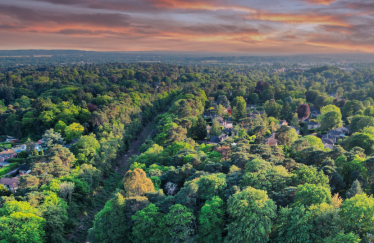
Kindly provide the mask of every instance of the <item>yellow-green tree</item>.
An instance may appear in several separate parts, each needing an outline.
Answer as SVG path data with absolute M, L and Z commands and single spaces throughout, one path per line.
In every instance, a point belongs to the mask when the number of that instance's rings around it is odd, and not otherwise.
M 131 170 L 126 173 L 123 181 L 126 194 L 127 197 L 140 196 L 141 196 L 148 192 L 154 191 L 154 186 L 151 179 L 147 178 L 146 173 L 141 169 L 137 168 L 132 171 Z
M 72 124 L 66 127 L 64 131 L 65 131 L 66 140 L 68 141 L 72 141 L 73 139 L 78 138 L 82 135 L 84 131 L 84 127 L 78 123 L 72 123 Z
M 44 229 L 45 220 L 37 215 L 40 213 L 26 202 L 8 201 L 4 205 L 0 210 L 0 242 L 19 243 L 37 243 L 44 242 L 45 233 L 43 227 Z

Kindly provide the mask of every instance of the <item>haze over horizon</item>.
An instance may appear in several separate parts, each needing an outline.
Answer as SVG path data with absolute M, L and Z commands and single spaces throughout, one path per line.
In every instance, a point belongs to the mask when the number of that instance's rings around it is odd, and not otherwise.
M 269 0 L 257 1 L 251 0 L 247 1 L 239 0 L 228 1 L 212 0 L 101 0 L 14 0 L 10 1 L 0 0 L 0 50 L 25 49 L 70 49 L 100 51 L 149 51 L 238 52 L 270 55 L 324 53 L 374 53 L 374 2 L 369 0 L 350 1 L 346 0 L 291 0 L 277 1 Z

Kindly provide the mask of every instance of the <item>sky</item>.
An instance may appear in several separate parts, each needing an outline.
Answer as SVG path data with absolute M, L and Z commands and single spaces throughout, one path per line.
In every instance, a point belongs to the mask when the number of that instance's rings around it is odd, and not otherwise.
M 232 52 L 262 54 L 298 54 L 321 53 L 374 53 L 374 0 L 203 0 L 0 0 L 0 50 L 29 49 L 72 49 L 102 51 L 180 51 L 215 52 Z

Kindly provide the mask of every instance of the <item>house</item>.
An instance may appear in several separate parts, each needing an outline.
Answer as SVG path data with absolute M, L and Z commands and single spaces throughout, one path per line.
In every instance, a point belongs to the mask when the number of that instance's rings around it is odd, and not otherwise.
M 233 123 L 231 122 L 226 122 L 226 125 L 223 127 L 228 128 L 232 128 L 233 127 Z
M 277 146 L 278 144 L 278 142 L 275 138 L 275 133 L 273 132 L 269 137 L 265 138 L 265 142 L 263 143 L 266 145 L 273 146 Z
M 254 111 L 249 114 L 247 114 L 247 118 L 254 119 L 256 115 L 260 115 L 261 113 L 257 111 Z
M 247 110 L 252 110 L 252 109 L 256 110 L 256 105 L 250 104 L 249 104 L 246 106 Z
M 34 145 L 35 149 L 38 151 L 40 151 L 42 147 L 41 144 L 44 142 L 43 139 L 38 140 L 35 144 L 34 142 Z
M 323 139 L 329 139 L 333 141 L 335 143 L 338 138 L 342 138 L 351 131 L 350 130 L 350 129 L 346 127 L 342 127 L 333 130 L 327 131 L 329 132 L 325 135 L 323 135 Z
M 13 147 L 13 151 L 14 150 L 18 153 L 22 151 L 25 151 L 27 148 L 26 144 L 22 144 L 20 145 L 15 145 L 17 146 Z
M 18 167 L 18 171 L 20 175 L 30 174 L 29 173 L 31 172 L 30 168 L 31 167 L 24 164 L 22 164 Z
M 350 128 L 348 127 L 343 127 L 345 126 L 338 128 L 332 130 L 330 131 L 335 131 L 340 133 L 341 134 L 345 135 L 349 133 L 350 133 Z
M 321 126 L 319 122 L 311 121 L 307 123 L 308 127 L 308 129 L 315 129 L 320 127 Z
M 231 108 L 227 108 L 227 112 L 231 115 L 232 115 L 232 109 Z
M 223 134 L 219 136 L 211 136 L 209 143 L 210 144 L 217 144 L 223 141 L 229 137 L 225 134 Z
M 311 115 L 316 117 L 320 115 L 321 115 L 321 113 L 317 108 L 313 107 L 311 108 L 310 109 Z
M 227 127 L 226 126 L 226 120 L 225 122 L 224 118 L 218 116 L 216 117 L 218 122 L 219 122 L 219 126 Z
M 325 148 L 330 148 L 328 149 L 332 150 L 335 143 L 336 142 L 332 139 L 328 138 L 322 138 L 322 143 L 323 143 Z
M 279 126 L 284 126 L 282 125 L 287 126 L 288 126 L 288 122 L 286 120 L 282 120 L 280 121 L 279 122 Z
M 10 158 L 16 158 L 17 154 L 17 152 L 11 149 L 3 149 L 2 153 L 1 151 L 0 154 L 0 163 L 5 161 L 6 160 Z
M 18 140 L 20 139 L 16 138 L 10 136 L 7 136 L 6 142 L 10 142 L 15 143 L 20 141 Z
M 17 177 L 11 178 L 6 178 L 4 177 L 0 179 L 0 184 L 3 184 L 5 188 L 13 192 L 15 192 L 18 188 L 18 186 L 19 182 Z
M 231 135 L 233 132 L 234 131 L 232 127 L 230 128 L 226 128 L 222 130 L 222 132 L 228 135 Z

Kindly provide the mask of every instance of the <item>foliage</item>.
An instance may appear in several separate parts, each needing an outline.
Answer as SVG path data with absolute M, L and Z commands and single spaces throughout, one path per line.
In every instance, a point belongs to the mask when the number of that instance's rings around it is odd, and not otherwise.
M 128 197 L 137 196 L 141 196 L 148 192 L 154 191 L 154 187 L 151 179 L 147 178 L 145 172 L 142 170 L 137 168 L 132 171 L 131 170 L 126 173 L 123 181 L 125 190 Z
M 268 242 L 272 224 L 272 220 L 276 215 L 276 204 L 270 199 L 269 199 L 265 191 L 255 189 L 251 187 L 248 187 L 242 191 L 235 194 L 229 198 L 227 211 L 231 217 L 231 222 L 228 226 L 228 234 L 224 242 Z

